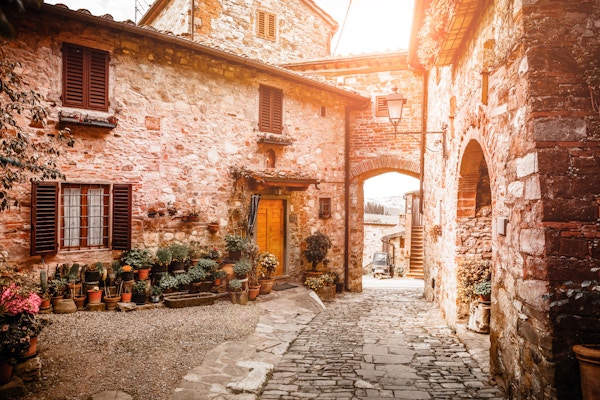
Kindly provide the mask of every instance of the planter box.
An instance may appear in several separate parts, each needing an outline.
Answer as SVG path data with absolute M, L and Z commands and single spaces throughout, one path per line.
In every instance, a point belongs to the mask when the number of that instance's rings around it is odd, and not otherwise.
M 211 293 L 205 292 L 200 293 L 183 293 L 165 294 L 163 301 L 166 307 L 173 308 L 181 308 L 186 307 L 197 306 L 212 305 L 219 295 Z

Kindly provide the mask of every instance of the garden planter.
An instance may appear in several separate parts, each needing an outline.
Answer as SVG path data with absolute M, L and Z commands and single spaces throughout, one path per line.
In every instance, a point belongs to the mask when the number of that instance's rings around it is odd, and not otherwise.
M 106 296 L 104 297 L 104 301 L 106 305 L 106 310 L 112 310 L 116 309 L 117 305 L 117 303 L 121 300 L 121 296 L 115 296 L 117 295 L 113 296 Z
M 176 272 L 180 272 L 185 271 L 185 263 L 181 261 L 172 261 L 169 267 L 169 272 L 173 272 L 172 273 Z
M 153 274 L 159 273 L 163 273 L 167 272 L 168 266 L 155 264 L 152 268 Z
M 308 278 L 315 278 L 319 277 L 324 273 L 320 271 L 305 271 L 305 276 L 304 280 L 306 280 Z
M 26 352 L 25 352 L 18 357 L 21 359 L 27 359 L 32 357 L 36 355 L 37 353 L 37 349 L 38 337 L 36 336 L 31 338 L 30 337 L 29 348 Z
M 86 296 L 82 295 L 76 295 L 73 299 L 74 302 L 76 306 L 77 310 L 83 310 L 86 298 Z
M 219 230 L 219 224 L 214 224 L 210 223 L 206 226 L 208 227 L 208 231 L 212 234 L 214 234 L 218 232 Z
M 335 284 L 336 292 L 336 294 L 340 294 L 343 293 L 344 289 L 344 284 L 343 282 L 339 282 Z
M 53 296 L 51 299 L 51 303 L 53 307 L 56 306 L 57 303 L 65 297 L 61 295 L 62 296 Z
M 138 272 L 138 280 L 147 280 L 149 276 L 149 269 L 140 269 Z
M 240 260 L 241 258 L 241 250 L 238 250 L 234 251 L 229 251 L 228 253 L 228 257 L 229 261 L 231 261 L 235 262 Z
M 103 292 L 100 290 L 88 290 L 88 303 L 95 304 L 101 303 L 102 295 Z
M 131 302 L 132 298 L 132 293 L 122 293 L 121 296 L 121 302 Z
M 59 314 L 66 314 L 73 313 L 77 311 L 77 307 L 73 299 L 63 299 L 59 301 L 56 304 L 53 309 L 54 313 Z
M 50 298 L 42 298 L 40 306 L 40 309 L 47 309 L 51 307 L 52 306 Z
M 159 303 L 161 300 L 161 295 L 150 295 L 149 300 L 152 303 Z
M 132 281 L 134 280 L 134 276 L 133 271 L 129 271 L 127 272 L 121 272 L 121 277 L 123 282 L 127 282 Z
M 270 293 L 274 284 L 274 279 L 261 279 L 259 280 L 260 284 L 260 294 L 262 295 L 266 295 Z
M 176 293 L 174 294 L 170 294 L 164 295 L 164 303 L 166 307 L 173 308 L 181 308 L 195 306 L 199 306 L 212 305 L 219 295 L 211 293 L 198 293 L 194 294 L 182 293 Z
M 580 376 L 582 395 L 583 400 L 593 400 L 600 399 L 600 344 L 586 344 L 584 345 L 577 345 L 573 346 L 573 350 L 579 362 Z
M 246 305 L 248 300 L 248 297 L 246 291 L 243 291 L 239 292 L 230 292 L 231 300 L 233 304 Z
M 134 293 L 132 296 L 132 301 L 135 302 L 136 305 L 143 305 L 146 303 L 147 297 L 146 293 Z
M 334 301 L 335 297 L 335 286 L 323 286 L 315 291 L 316 293 L 323 302 L 329 302 Z
M 100 278 L 100 272 L 98 271 L 86 271 L 85 274 L 85 282 L 90 283 L 92 283 L 99 282 Z
M 0 362 L 0 385 L 2 385 L 10 381 L 12 377 L 12 373 L 13 369 L 12 365 L 10 364 L 8 360 L 3 360 L 1 361 Z
M 67 292 L 69 293 L 70 297 L 74 297 L 76 295 L 81 293 L 82 285 L 81 283 L 69 283 L 68 286 L 68 290 Z
M 254 301 L 259 295 L 261 286 L 259 285 L 257 286 L 250 286 L 248 289 L 248 300 Z

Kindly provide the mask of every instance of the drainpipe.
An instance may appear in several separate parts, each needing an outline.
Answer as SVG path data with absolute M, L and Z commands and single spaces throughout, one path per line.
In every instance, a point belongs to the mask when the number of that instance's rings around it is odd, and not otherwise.
M 422 220 L 424 197 L 423 189 L 424 173 L 425 153 L 426 147 L 425 145 L 426 141 L 427 121 L 428 88 L 428 79 L 429 73 L 426 69 L 423 72 L 423 83 L 422 100 L 421 123 L 421 132 L 420 155 L 420 178 L 419 193 L 420 195 L 419 210 L 418 210 L 421 215 Z
M 191 0 L 191 40 L 194 41 L 195 22 L 195 0 Z
M 349 187 L 350 181 L 349 177 L 350 171 L 350 115 L 352 107 L 346 105 L 345 110 L 345 127 L 344 150 L 344 289 L 348 290 L 349 253 L 349 224 L 350 220 L 349 216 L 350 206 L 349 196 L 350 192 Z

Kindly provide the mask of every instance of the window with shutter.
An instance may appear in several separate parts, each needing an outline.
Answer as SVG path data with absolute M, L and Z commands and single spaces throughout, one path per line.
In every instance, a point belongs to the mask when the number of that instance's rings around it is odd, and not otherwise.
M 40 255 L 56 253 L 58 244 L 57 236 L 58 216 L 58 184 L 55 182 L 34 182 L 32 186 L 31 227 L 31 255 Z
M 258 10 L 257 15 L 257 35 L 258 37 L 274 41 L 276 38 L 276 16 L 273 14 Z
M 375 116 L 378 117 L 388 117 L 387 101 L 386 96 L 377 96 L 376 98 L 375 111 Z
M 61 249 L 72 250 L 98 248 L 109 248 L 109 241 L 112 236 L 112 248 L 116 250 L 126 250 L 131 248 L 131 208 L 132 186 L 128 184 L 119 184 L 113 185 L 112 202 L 112 209 L 110 202 L 111 198 L 110 185 L 97 185 L 44 182 L 34 184 L 32 188 L 32 235 L 31 255 L 57 253 L 60 244 Z M 111 218 L 112 216 L 112 231 L 109 232 Z
M 283 127 L 283 90 L 261 85 L 259 89 L 259 130 L 263 132 L 276 133 L 281 134 Z
M 108 52 L 65 43 L 63 46 L 63 105 L 65 106 L 97 110 L 104 111 L 108 111 L 108 72 L 109 56 Z

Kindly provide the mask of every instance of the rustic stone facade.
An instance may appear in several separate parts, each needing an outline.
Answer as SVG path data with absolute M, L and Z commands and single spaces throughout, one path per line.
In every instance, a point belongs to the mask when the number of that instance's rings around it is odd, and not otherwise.
M 367 101 L 361 96 L 288 73 L 281 75 L 278 69 L 259 64 L 249 67 L 244 59 L 233 61 L 215 52 L 208 54 L 188 41 L 133 27 L 119 31 L 124 25 L 57 7 L 45 6 L 41 11 L 31 10 L 26 16 L 10 14 L 19 31 L 17 39 L 2 46 L 5 56 L 22 61 L 24 77 L 45 97 L 50 112 L 49 125 L 36 133 L 52 133 L 59 125 L 59 113 L 77 111 L 97 117 L 117 115 L 117 128 L 111 129 L 66 123 L 76 138 L 75 148 L 68 149 L 60 167 L 70 183 L 131 183 L 133 187 L 132 246 L 154 249 L 160 245 L 176 241 L 187 243 L 195 241 L 223 248 L 222 236 L 229 232 L 239 233 L 243 230 L 247 196 L 254 193 L 284 201 L 286 209 L 286 274 L 300 282 L 304 268 L 301 250 L 303 239 L 318 228 L 334 240 L 329 256 L 331 268 L 343 275 L 344 231 L 338 228 L 344 223 L 344 167 L 339 161 L 344 159 L 345 109 L 350 103 Z M 61 106 L 61 46 L 64 41 L 108 51 L 110 55 L 110 107 L 107 113 L 68 109 Z M 40 267 L 40 257 L 30 257 L 30 186 L 17 188 L 21 206 L 1 214 L 1 245 L 8 253 L 12 262 L 35 269 Z M 266 135 L 258 130 L 259 84 L 277 87 L 284 92 L 283 135 L 294 140 L 290 146 L 260 142 Z M 243 167 L 258 171 L 265 170 L 267 156 L 276 158 L 275 170 L 300 173 L 320 183 L 297 190 L 289 189 L 285 182 L 278 187 L 258 186 L 236 181 L 231 174 L 232 167 Z M 45 264 L 69 262 L 109 262 L 118 257 L 119 252 L 107 250 L 61 251 L 44 259 Z M 331 219 L 319 218 L 319 197 L 330 197 L 332 201 Z M 205 226 L 212 221 L 221 222 L 218 235 L 210 235 Z M 199 212 L 199 222 L 186 222 L 181 218 L 192 210 Z
M 327 57 L 330 53 L 330 42 L 337 28 L 335 21 L 321 10 L 310 0 L 267 1 L 223 0 L 198 1 L 182 0 L 168 1 L 156 1 L 140 21 L 140 25 L 150 25 L 159 30 L 172 32 L 176 34 L 184 34 L 194 40 L 209 46 L 270 63 L 278 63 L 289 62 L 301 59 L 314 59 Z M 257 15 L 259 11 L 274 15 L 274 38 L 265 38 L 257 33 Z M 192 3 L 195 7 L 192 12 Z
M 424 171 L 424 210 L 433 210 L 441 204 L 444 210 L 441 241 L 426 240 L 426 296 L 439 302 L 450 324 L 455 324 L 459 315 L 456 298 L 456 266 L 462 255 L 475 251 L 492 257 L 491 369 L 510 397 L 516 399 L 579 399 L 578 367 L 570 350 L 575 343 L 599 342 L 598 284 L 599 280 L 598 234 L 600 148 L 588 89 L 573 52 L 580 46 L 590 46 L 597 60 L 599 2 L 543 2 L 493 1 L 479 11 L 462 46 L 458 49 L 451 65 L 431 66 L 428 81 L 428 125 L 447 123 L 449 127 L 445 154 L 427 154 Z M 492 210 L 476 216 L 477 202 L 486 202 L 487 195 Z M 425 230 L 438 223 L 432 213 L 425 212 Z M 507 219 L 506 235 L 498 234 L 503 219 Z

